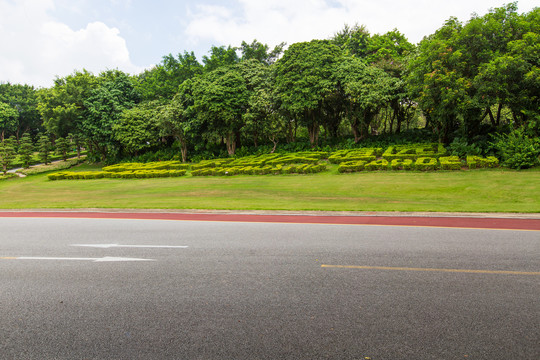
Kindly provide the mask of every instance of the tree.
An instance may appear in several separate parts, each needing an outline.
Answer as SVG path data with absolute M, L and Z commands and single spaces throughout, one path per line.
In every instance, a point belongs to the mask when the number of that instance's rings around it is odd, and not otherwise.
M 111 155 L 116 156 L 120 150 L 120 145 L 114 136 L 113 126 L 119 119 L 123 111 L 131 108 L 139 102 L 140 98 L 139 94 L 136 90 L 132 81 L 128 75 L 120 71 L 115 70 L 105 72 L 100 75 L 100 86 L 92 91 L 84 104 L 86 109 L 84 118 L 81 123 L 81 130 L 85 137 L 88 139 L 94 153 L 99 155 L 104 162 Z
M 22 133 L 27 132 L 36 133 L 42 129 L 42 124 L 39 113 L 37 109 L 37 93 L 33 86 L 26 85 L 5 83 L 6 84 L 0 84 L 0 102 L 6 103 L 18 112 L 16 119 L 16 124 L 12 133 L 18 140 Z
M 333 75 L 342 57 L 342 52 L 336 45 L 326 40 L 314 40 L 310 42 L 293 44 L 275 64 L 275 80 L 274 89 L 283 109 L 298 121 L 304 124 L 308 130 L 311 146 L 317 146 L 324 104 L 337 90 L 337 85 Z
M 202 74 L 203 70 L 203 66 L 198 62 L 194 53 L 183 52 L 185 54 L 178 54 L 176 58 L 171 54 L 164 56 L 161 63 L 149 70 L 145 70 L 142 74 L 138 76 L 138 80 L 136 87 L 141 94 L 142 100 L 149 101 L 163 99 L 172 99 L 177 92 L 180 85 L 185 81 L 193 78 Z
M 179 91 L 172 100 L 160 108 L 157 118 L 160 130 L 161 136 L 171 136 L 179 143 L 181 152 L 182 161 L 187 163 L 188 155 L 188 145 L 190 141 L 199 130 L 199 126 L 198 117 L 194 107 L 193 88 L 193 81 L 187 80 L 180 86 Z
M 16 109 L 5 103 L 0 102 L 0 141 L 4 141 L 5 136 L 7 132 L 11 132 L 16 129 L 18 113 Z
M 256 40 L 254 40 L 249 44 L 243 41 L 240 48 L 242 54 L 241 61 L 250 60 L 257 60 L 261 63 L 266 65 L 270 65 L 274 63 L 279 57 L 282 53 L 286 43 L 283 42 L 276 46 L 273 50 L 269 52 L 269 46 L 261 43 Z
M 159 102 L 154 101 L 139 104 L 129 109 L 125 109 L 120 115 L 117 121 L 112 124 L 112 130 L 114 134 L 114 138 L 118 141 L 129 154 L 135 155 L 158 144 L 159 138 L 159 131 L 157 119 Z
M 37 146 L 38 150 L 38 154 L 40 161 L 44 163 L 44 164 L 48 164 L 49 162 L 49 157 L 51 149 L 51 142 L 48 136 L 46 135 L 41 135 L 38 140 Z
M 216 135 L 224 139 L 226 144 L 228 154 L 232 156 L 235 152 L 239 136 L 240 131 L 243 126 L 243 115 L 247 109 L 248 103 L 249 95 L 245 80 L 236 67 L 222 67 L 208 73 L 193 84 L 193 92 L 194 108 L 198 113 L 201 120 L 207 123 L 208 135 Z
M 37 95 L 38 101 L 37 107 L 39 112 L 43 119 L 43 125 L 48 132 L 58 137 L 65 137 L 69 133 L 80 133 L 81 129 L 81 125 L 87 110 L 85 103 L 92 93 L 99 85 L 99 80 L 90 72 L 83 70 L 84 71 L 74 73 L 63 78 L 57 78 L 52 88 L 39 90 Z
M 331 41 L 343 50 L 345 54 L 358 57 L 363 58 L 368 54 L 369 50 L 370 35 L 369 32 L 364 25 L 355 24 L 354 26 L 345 25 L 343 29 L 335 34 Z
M 68 141 L 64 138 L 60 137 L 62 138 L 57 138 L 55 142 L 56 150 L 57 154 L 61 155 L 63 160 L 67 162 L 67 154 L 69 150 L 69 145 Z
M 19 149 L 18 153 L 19 155 L 24 168 L 28 168 L 30 164 L 31 156 L 32 158 L 33 148 L 32 139 L 28 133 L 24 133 L 22 137 L 21 137 Z
M 347 57 L 339 66 L 336 70 L 335 76 L 344 94 L 345 100 L 345 110 L 346 118 L 349 120 L 356 143 L 367 135 L 370 124 L 383 106 L 387 104 L 392 97 L 396 87 L 399 86 L 395 78 L 391 77 L 381 69 L 374 66 L 369 66 L 362 60 L 356 57 Z
M 237 48 L 229 46 L 228 47 L 222 46 L 219 47 L 213 46 L 209 52 L 211 56 L 203 56 L 204 69 L 207 73 L 217 69 L 221 67 L 225 67 L 233 65 L 239 63 L 240 59 L 237 54 Z
M 10 141 L 6 139 L 7 140 L 4 140 L 0 141 L 0 166 L 1 164 L 3 170 L 3 174 L 6 175 L 7 171 L 9 168 L 15 157 L 15 151 Z

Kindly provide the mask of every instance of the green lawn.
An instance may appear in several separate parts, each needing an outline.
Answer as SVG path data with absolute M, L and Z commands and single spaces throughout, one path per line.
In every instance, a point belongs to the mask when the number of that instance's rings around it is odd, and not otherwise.
M 49 181 L 45 174 L 0 181 L 0 209 L 122 208 L 155 209 L 311 210 L 340 211 L 423 211 L 444 212 L 448 211 L 469 212 L 540 212 L 540 169 L 516 171 L 498 169 L 461 171 L 410 172 L 365 172 L 349 174 L 338 174 L 333 166 L 330 171 L 308 175 L 281 175 L 214 177 L 192 177 L 124 180 L 120 179 L 73 180 Z M 84 165 L 79 170 L 90 170 L 92 166 Z

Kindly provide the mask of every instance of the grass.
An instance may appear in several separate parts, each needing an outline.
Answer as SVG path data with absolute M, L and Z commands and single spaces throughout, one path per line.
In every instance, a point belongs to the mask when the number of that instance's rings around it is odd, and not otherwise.
M 147 209 L 221 209 L 244 210 L 282 210 L 363 211 L 500 212 L 540 212 L 540 169 L 517 171 L 502 169 L 492 169 L 465 171 L 401 172 L 384 171 L 339 174 L 333 165 L 329 171 L 310 175 L 281 175 L 214 177 L 192 177 L 124 180 L 120 179 L 73 180 L 48 181 L 45 174 L 0 181 L 0 209 L 120 208 Z M 82 165 L 74 169 L 82 171 L 97 170 L 96 166 Z

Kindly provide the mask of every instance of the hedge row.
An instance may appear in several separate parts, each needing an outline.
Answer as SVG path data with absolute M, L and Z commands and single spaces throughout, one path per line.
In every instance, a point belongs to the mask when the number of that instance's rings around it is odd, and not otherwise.
M 144 170 L 142 171 L 157 170 L 187 170 L 190 165 L 182 163 L 178 161 L 163 161 L 161 162 L 137 163 L 122 163 L 104 167 L 102 171 L 111 172 L 127 172 L 137 171 Z
M 260 167 L 251 166 L 241 167 L 224 167 L 204 168 L 193 170 L 191 171 L 192 176 L 221 176 L 244 175 L 256 175 L 279 174 L 292 174 L 294 173 L 299 174 L 318 173 L 326 170 L 326 164 L 301 164 L 299 165 L 294 164 L 286 166 L 278 165 L 274 167 L 268 165 Z
M 499 163 L 498 159 L 492 156 L 485 158 L 483 158 L 479 156 L 467 156 L 467 161 L 468 167 L 471 169 L 482 168 L 490 168 L 497 167 Z
M 328 158 L 329 162 L 335 164 L 339 164 L 345 162 L 357 161 L 361 160 L 368 161 L 372 161 L 381 156 L 382 154 L 382 148 L 361 148 L 363 149 L 349 150 L 345 150 L 337 151 L 333 153 Z
M 394 159 L 390 161 L 384 159 L 380 159 L 369 162 L 370 161 L 363 160 L 344 162 L 339 165 L 338 170 L 340 173 L 349 172 L 355 172 L 365 170 L 417 170 L 424 171 L 441 169 L 444 170 L 459 170 L 466 164 L 470 169 L 483 168 L 489 168 L 498 166 L 499 161 L 494 157 L 483 158 L 478 156 L 468 156 L 465 164 L 456 156 L 436 158 L 434 157 L 420 157 L 415 160 L 411 159 Z
M 137 170 L 133 171 L 123 171 L 119 172 L 99 171 L 77 172 L 73 172 L 67 171 L 48 174 L 49 180 L 61 180 L 66 179 L 70 180 L 83 179 L 118 178 L 129 179 L 152 178 L 175 177 L 186 175 L 186 170 Z
M 447 152 L 443 145 L 434 143 L 436 144 L 416 144 L 418 145 L 392 146 L 388 147 L 382 155 L 383 158 L 389 161 L 396 159 L 408 159 L 415 160 L 419 158 L 439 158 L 445 156 Z
M 261 168 L 267 166 L 273 166 L 289 164 L 317 164 L 322 159 L 329 157 L 329 152 L 296 152 L 298 153 L 280 154 L 267 154 L 254 156 L 250 156 L 234 159 L 235 158 L 224 159 L 204 160 L 196 164 L 191 165 L 191 170 L 197 170 L 213 168 L 234 167 L 252 167 Z

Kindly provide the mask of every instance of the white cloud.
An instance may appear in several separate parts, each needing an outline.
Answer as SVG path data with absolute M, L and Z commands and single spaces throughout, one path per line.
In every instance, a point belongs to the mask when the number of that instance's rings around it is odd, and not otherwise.
M 422 0 L 397 1 L 393 0 L 287 0 L 236 0 L 237 12 L 232 11 L 230 7 L 197 5 L 191 9 L 191 20 L 185 30 L 191 44 L 195 44 L 201 41 L 209 41 L 219 45 L 239 45 L 242 40 L 249 41 L 255 39 L 274 46 L 285 40 L 288 44 L 315 39 L 326 39 L 342 29 L 345 24 L 353 25 L 357 23 L 366 26 L 370 33 L 384 33 L 396 28 L 407 36 L 410 42 L 416 43 L 442 26 L 445 20 L 455 15 L 462 21 L 467 21 L 472 13 L 485 14 L 490 8 L 499 7 L 508 2 L 504 0 L 456 0 L 452 1 Z M 520 12 L 529 11 L 534 7 L 535 0 L 519 0 Z
M 0 55 L 0 81 L 4 82 L 23 83 L 47 87 L 52 85 L 55 76 L 64 76 L 71 73 L 76 69 L 84 68 L 95 73 L 111 68 L 116 68 L 131 73 L 136 73 L 142 70 L 131 63 L 125 40 L 121 37 L 118 29 L 109 27 L 101 22 L 92 22 L 82 29 L 74 30 L 65 24 L 57 21 L 48 15 L 48 11 L 54 9 L 54 1 L 28 0 L 13 2 L 6 0 L 0 0 L 0 41 L 2 48 Z

